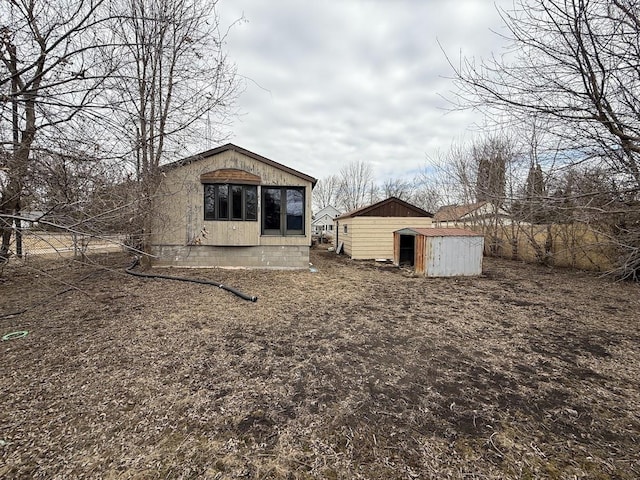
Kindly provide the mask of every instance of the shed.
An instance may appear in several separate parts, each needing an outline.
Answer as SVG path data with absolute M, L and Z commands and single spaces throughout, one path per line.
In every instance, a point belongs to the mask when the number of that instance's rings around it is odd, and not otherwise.
M 335 242 L 338 253 L 342 246 L 344 253 L 357 260 L 382 259 L 393 259 L 393 232 L 398 229 L 410 225 L 423 228 L 430 227 L 432 214 L 416 206 L 395 197 L 391 197 L 368 206 L 354 210 L 335 218 Z
M 431 277 L 462 276 L 476 276 L 482 273 L 484 238 L 482 234 L 469 230 L 457 228 L 404 228 L 394 232 L 394 265 L 409 265 L 415 268 L 416 273 Z

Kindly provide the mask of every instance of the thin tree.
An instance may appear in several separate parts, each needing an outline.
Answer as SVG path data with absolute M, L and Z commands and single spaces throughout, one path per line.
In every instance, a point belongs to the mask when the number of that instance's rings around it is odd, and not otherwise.
M 118 51 L 122 60 L 117 75 L 111 81 L 113 104 L 117 106 L 116 115 L 124 145 L 130 145 L 129 162 L 134 165 L 135 176 L 138 183 L 139 202 L 135 224 L 142 228 L 137 232 L 140 247 L 145 247 L 150 228 L 148 224 L 153 195 L 158 184 L 159 167 L 170 160 L 185 156 L 193 150 L 200 150 L 222 139 L 227 134 L 224 130 L 230 119 L 239 90 L 235 67 L 227 58 L 224 48 L 226 31 L 222 31 L 216 8 L 217 1 L 191 0 L 122 0 L 122 13 L 114 22 L 114 30 L 121 45 Z

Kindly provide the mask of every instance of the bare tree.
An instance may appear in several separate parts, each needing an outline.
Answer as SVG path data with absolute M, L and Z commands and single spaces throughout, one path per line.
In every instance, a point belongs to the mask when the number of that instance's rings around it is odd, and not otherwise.
M 159 166 L 169 159 L 184 155 L 191 143 L 199 149 L 221 140 L 226 133 L 222 130 L 229 120 L 239 88 L 234 65 L 228 61 L 223 48 L 226 32 L 222 31 L 216 8 L 217 1 L 189 0 L 122 0 L 123 12 L 116 20 L 114 29 L 120 43 L 121 63 L 118 73 L 110 83 L 114 92 L 113 102 L 118 108 L 118 122 L 122 127 L 120 137 L 128 140 L 132 154 L 129 158 L 134 165 L 140 198 L 139 217 L 135 222 L 141 229 L 140 245 L 145 244 L 150 203 L 157 185 Z
M 340 180 L 337 175 L 331 175 L 318 180 L 313 190 L 313 200 L 314 206 L 318 211 L 330 205 L 335 207 L 339 205 L 339 198 Z
M 234 104 L 239 92 L 239 85 L 235 72 L 235 66 L 229 61 L 223 48 L 227 32 L 222 29 L 216 9 L 217 1 L 189 0 L 122 0 L 122 13 L 115 21 L 114 31 L 120 44 L 117 50 L 121 61 L 118 72 L 109 82 L 114 95 L 111 99 L 117 107 L 117 121 L 123 123 L 121 131 L 132 148 L 136 174 L 138 178 L 153 176 L 154 170 L 168 158 L 181 155 L 190 143 L 195 143 L 197 148 L 221 140 L 227 134 L 224 130 L 234 112 Z
M 472 60 L 463 60 L 455 70 L 457 83 L 460 88 L 460 106 L 480 107 L 489 112 L 501 112 L 508 121 L 519 122 L 523 119 L 535 117 L 543 122 L 547 132 L 559 140 L 559 147 L 566 152 L 565 165 L 577 164 L 588 159 L 607 171 L 609 177 L 614 178 L 620 195 L 632 195 L 636 203 L 640 189 L 640 104 L 638 95 L 640 84 L 639 42 L 640 30 L 639 4 L 637 0 L 518 0 L 511 11 L 500 11 L 513 46 L 505 56 L 478 64 Z M 621 241 L 621 258 L 625 259 L 617 272 L 624 277 L 637 277 L 640 270 L 640 246 Z
M 389 178 L 383 182 L 381 189 L 383 198 L 395 197 L 411 203 L 413 199 L 416 189 L 416 184 L 401 178 Z
M 640 154 L 640 108 L 637 95 L 640 73 L 638 38 L 640 31 L 637 0 L 520 0 L 513 11 L 501 11 L 513 43 L 512 54 L 478 65 L 467 59 L 455 71 L 464 104 L 499 109 L 519 118 L 534 116 L 545 119 L 550 130 L 564 139 L 566 147 L 599 154 L 616 171 L 630 176 L 640 186 L 640 172 L 638 162 Z
M 340 185 L 339 192 L 339 198 L 340 206 L 346 211 L 357 209 L 372 203 L 376 197 L 373 172 L 371 165 L 363 161 L 354 161 L 342 167 L 339 174 Z
M 12 218 L 20 215 L 26 183 L 34 159 L 33 150 L 47 147 L 47 134 L 57 135 L 61 132 L 81 132 L 85 112 L 98 103 L 102 85 L 112 65 L 96 52 L 109 43 L 110 39 L 104 25 L 108 17 L 103 0 L 34 0 L 26 2 L 15 0 L 1 0 L 0 5 L 0 115 L 4 125 L 0 130 L 4 177 L 0 199 L 0 230 L 2 237 L 0 256 L 7 256 L 12 233 Z
M 85 227 L 92 230 L 98 227 L 97 219 L 123 225 L 114 215 L 118 212 L 133 220 L 128 224 L 138 233 L 148 233 L 147 220 L 160 165 L 170 159 L 220 140 L 231 115 L 238 90 L 234 67 L 227 61 L 223 47 L 226 33 L 221 30 L 214 3 L 195 0 L 31 0 L 0 0 L 0 115 L 0 225 L 2 237 L 1 255 L 7 255 L 15 221 L 26 201 L 39 202 L 48 215 L 66 215 L 76 232 L 81 218 Z M 133 203 L 128 192 L 111 186 L 112 180 L 128 186 L 137 196 Z M 98 191 L 109 200 L 101 203 Z M 114 204 L 117 195 L 121 195 L 119 206 Z M 64 226 L 57 217 L 52 224 Z M 102 203 L 104 213 L 95 210 Z
M 436 156 L 428 158 L 425 164 L 419 173 L 418 180 L 421 185 L 436 193 L 438 206 L 458 204 L 467 204 L 475 201 L 475 187 L 477 176 L 477 165 L 474 161 L 470 144 L 453 144 L 447 152 L 439 152 Z
M 420 175 L 415 181 L 416 185 L 412 203 L 421 208 L 429 212 L 434 213 L 438 210 L 439 207 L 443 205 L 441 200 L 442 196 L 436 187 L 428 181 L 423 182 Z

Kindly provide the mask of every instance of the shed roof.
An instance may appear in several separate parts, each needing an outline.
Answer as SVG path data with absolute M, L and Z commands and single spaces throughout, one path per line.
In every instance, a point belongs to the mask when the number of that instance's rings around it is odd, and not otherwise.
M 317 179 L 301 172 L 245 149 L 231 143 L 226 144 L 168 164 L 167 164 L 162 167 L 164 169 L 168 169 L 181 167 L 230 150 L 234 151 L 253 159 L 261 162 L 310 182 L 315 186 Z
M 368 206 L 358 208 L 335 218 L 340 219 L 364 216 L 397 217 L 434 217 L 432 214 L 418 207 L 396 197 L 390 197 L 386 199 Z
M 429 237 L 450 236 L 477 236 L 482 237 L 482 234 L 471 230 L 459 228 L 418 228 L 408 227 L 395 231 L 398 233 L 404 235 L 421 235 Z

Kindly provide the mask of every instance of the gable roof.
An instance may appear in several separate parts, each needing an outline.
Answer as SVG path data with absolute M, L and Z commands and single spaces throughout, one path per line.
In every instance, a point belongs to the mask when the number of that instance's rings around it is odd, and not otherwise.
M 485 201 L 482 201 L 478 203 L 458 205 L 459 204 L 443 206 L 439 209 L 434 216 L 434 221 L 438 222 L 459 220 L 482 207 L 489 202 Z
M 314 217 L 316 217 L 326 215 L 330 215 L 334 217 L 341 214 L 342 212 L 335 207 L 331 205 L 328 205 L 323 208 L 318 211 L 318 212 L 314 213 Z
M 181 167 L 227 151 L 234 151 L 275 168 L 286 172 L 312 183 L 312 187 L 316 185 L 317 179 L 301 172 L 245 149 L 231 143 L 226 144 L 162 166 L 161 169 L 169 169 Z
M 396 197 L 390 197 L 386 199 L 368 206 L 362 207 L 351 211 L 335 218 L 340 219 L 364 216 L 399 217 L 434 217 L 432 214 L 418 207 Z
M 339 216 L 341 212 L 333 207 L 325 207 L 317 213 L 312 215 L 312 223 L 319 222 L 327 219 L 332 221 Z

